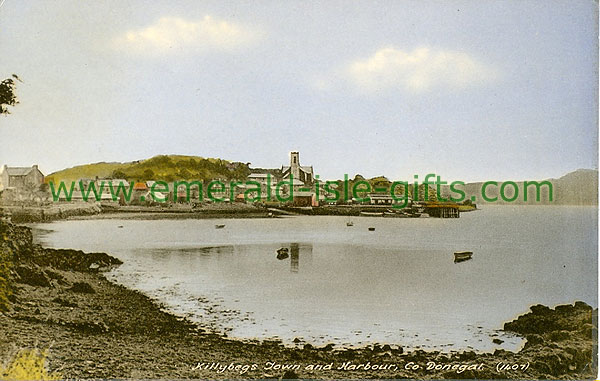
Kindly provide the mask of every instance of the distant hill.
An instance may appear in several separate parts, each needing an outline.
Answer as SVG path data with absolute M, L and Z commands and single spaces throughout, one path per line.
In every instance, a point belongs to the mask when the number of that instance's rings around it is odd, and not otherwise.
M 104 162 L 82 165 L 55 172 L 46 176 L 46 182 L 54 181 L 56 183 L 63 181 L 68 182 L 86 178 L 116 178 L 131 181 L 161 180 L 165 181 L 186 180 L 236 179 L 241 180 L 246 178 L 250 172 L 247 164 L 211 158 L 205 158 L 197 156 L 169 155 L 159 155 L 149 159 L 123 163 L 115 162 Z
M 580 169 L 569 173 L 557 179 L 545 179 L 553 185 L 552 189 L 553 193 L 553 201 L 549 201 L 548 186 L 541 186 L 540 197 L 540 202 L 536 201 L 536 191 L 534 186 L 528 187 L 527 201 L 523 200 L 524 185 L 523 182 L 516 182 L 519 190 L 519 194 L 516 200 L 512 202 L 502 200 L 499 196 L 499 189 L 503 182 L 498 182 L 498 186 L 490 186 L 486 189 L 486 193 L 490 198 L 498 197 L 498 201 L 490 202 L 494 204 L 529 205 L 598 205 L 598 170 L 586 169 Z M 484 204 L 489 203 L 481 198 L 481 190 L 484 182 L 476 182 L 474 183 L 467 183 L 463 188 L 468 200 L 472 195 L 477 198 L 475 202 L 479 204 Z M 442 186 L 442 196 L 454 195 L 456 198 L 457 195 L 449 192 L 449 186 Z M 507 186 L 507 196 L 509 197 L 513 194 L 509 192 L 513 186 Z M 545 180 L 536 180 L 540 182 Z

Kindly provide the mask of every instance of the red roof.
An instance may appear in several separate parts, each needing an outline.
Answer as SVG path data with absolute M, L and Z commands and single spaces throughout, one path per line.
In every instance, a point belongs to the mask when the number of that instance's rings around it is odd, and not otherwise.
M 136 182 L 133 189 L 136 190 L 146 190 L 148 189 L 145 183 L 141 182 Z

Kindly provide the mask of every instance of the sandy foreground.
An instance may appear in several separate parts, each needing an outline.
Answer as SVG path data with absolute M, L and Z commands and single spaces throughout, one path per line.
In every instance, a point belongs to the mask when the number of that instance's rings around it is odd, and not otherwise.
M 524 336 L 528 341 L 518 354 L 497 349 L 494 353 L 479 354 L 473 352 L 447 353 L 417 351 L 404 352 L 401 345 L 376 345 L 356 350 L 343 350 L 330 346 L 316 348 L 307 343 L 302 349 L 285 347 L 278 341 L 248 343 L 205 332 L 201 327 L 164 311 L 162 307 L 140 293 L 112 283 L 102 275 L 103 271 L 121 262 L 105 253 L 84 253 L 80 251 L 46 249 L 32 243 L 31 231 L 27 228 L 0 221 L 1 252 L 0 263 L 8 264 L 10 276 L 9 304 L 0 315 L 0 361 L 4 361 L 20 348 L 49 348 L 48 367 L 68 378 L 330 378 L 496 379 L 596 379 L 597 312 L 583 302 L 551 308 L 539 305 L 531 307 L 531 312 L 505 324 L 504 329 Z

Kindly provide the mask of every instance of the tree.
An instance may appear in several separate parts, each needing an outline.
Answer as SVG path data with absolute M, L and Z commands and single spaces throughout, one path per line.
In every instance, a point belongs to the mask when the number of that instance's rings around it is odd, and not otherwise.
M 119 170 L 116 170 L 112 172 L 111 177 L 114 179 L 126 179 L 127 177 L 127 176 L 123 171 Z
M 153 180 L 155 175 L 154 171 L 151 169 L 146 169 L 143 173 L 143 177 L 147 180 Z
M 0 114 L 10 114 L 8 106 L 13 106 L 19 103 L 15 93 L 16 87 L 16 81 L 22 82 L 16 74 L 13 74 L 11 78 L 8 78 L 0 82 Z

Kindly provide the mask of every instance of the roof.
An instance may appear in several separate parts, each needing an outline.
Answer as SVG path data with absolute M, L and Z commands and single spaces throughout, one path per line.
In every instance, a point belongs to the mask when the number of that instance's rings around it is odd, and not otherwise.
M 268 178 L 270 176 L 269 174 L 259 173 L 253 173 L 248 176 L 248 178 Z
M 30 171 L 32 171 L 34 167 L 4 167 L 9 176 L 23 176 L 27 175 Z
M 136 182 L 133 189 L 136 190 L 144 190 L 148 189 L 145 183 L 141 182 Z
M 306 184 L 302 181 L 296 178 L 294 178 L 292 182 L 292 185 L 296 186 L 297 185 L 302 185 Z M 288 175 L 286 175 L 282 184 L 283 185 L 287 185 L 290 178 L 290 176 Z
M 313 192 L 307 191 L 294 191 L 293 193 L 293 197 L 311 197 L 313 196 Z
M 305 183 L 300 180 L 296 179 L 294 179 L 293 178 L 292 185 L 296 186 L 297 185 L 304 185 Z M 285 181 L 283 185 L 287 184 L 285 183 Z
M 392 198 L 391 194 L 387 193 L 370 193 L 369 192 L 368 197 L 373 198 L 381 198 L 390 199 Z
M 300 170 L 301 170 L 306 173 L 313 173 L 313 167 L 311 166 L 299 166 Z M 289 170 L 290 168 L 290 166 L 282 166 L 282 172 L 285 172 Z

